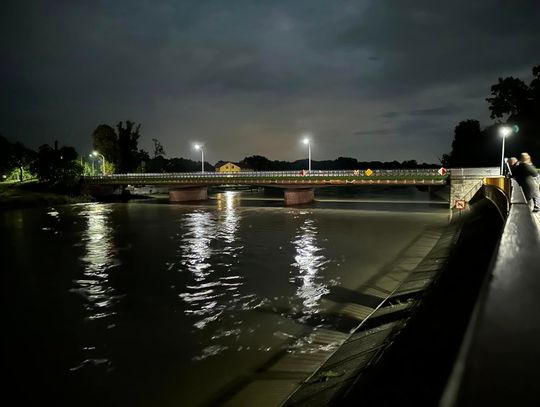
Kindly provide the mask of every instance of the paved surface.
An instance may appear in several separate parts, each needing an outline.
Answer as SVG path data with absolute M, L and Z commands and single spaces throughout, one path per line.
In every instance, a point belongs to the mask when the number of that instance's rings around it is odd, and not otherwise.
M 536 212 L 538 213 L 533 213 L 533 220 L 534 220 L 540 234 L 540 212 Z
M 514 184 L 512 195 L 512 204 L 489 277 L 485 281 L 466 335 L 460 354 L 440 405 L 446 407 L 498 405 L 538 406 L 538 366 L 540 362 L 540 325 L 536 316 L 540 307 L 540 278 L 538 273 L 540 261 L 540 220 L 538 214 L 532 214 L 518 186 Z

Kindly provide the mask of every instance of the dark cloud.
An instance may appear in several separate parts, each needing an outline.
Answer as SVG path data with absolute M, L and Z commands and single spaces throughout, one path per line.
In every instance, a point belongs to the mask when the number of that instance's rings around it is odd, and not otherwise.
M 190 0 L 90 2 L 44 1 L 4 1 L 0 6 L 0 87 L 0 131 L 8 137 L 17 138 L 34 147 L 57 138 L 84 151 L 90 148 L 89 136 L 97 124 L 129 119 L 143 123 L 143 147 L 150 148 L 151 137 L 160 139 L 170 155 L 191 155 L 189 143 L 194 140 L 206 141 L 209 160 L 242 158 L 246 154 L 261 154 L 280 159 L 294 159 L 306 154 L 297 142 L 302 132 L 312 132 L 316 159 L 349 155 L 364 159 L 403 159 L 434 160 L 449 149 L 454 125 L 460 120 L 474 117 L 487 121 L 486 96 L 499 75 L 527 75 L 540 54 L 539 2 L 533 1 L 514 3 L 492 0 L 442 2 L 424 1 L 306 1 Z

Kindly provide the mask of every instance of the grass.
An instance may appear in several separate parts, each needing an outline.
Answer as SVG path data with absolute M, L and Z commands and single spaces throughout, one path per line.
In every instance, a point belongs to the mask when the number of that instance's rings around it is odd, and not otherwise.
M 51 191 L 49 186 L 40 183 L 36 181 L 26 181 L 22 182 L 0 182 L 0 210 L 15 209 L 37 207 L 44 207 L 54 205 L 78 203 L 91 201 L 91 197 L 78 195 L 72 196 Z

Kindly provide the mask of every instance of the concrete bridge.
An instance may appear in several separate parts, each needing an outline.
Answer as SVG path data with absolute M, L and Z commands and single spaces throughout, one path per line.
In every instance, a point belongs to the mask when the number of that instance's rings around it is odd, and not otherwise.
M 479 189 L 485 184 L 497 185 L 504 190 L 504 178 L 499 175 L 499 167 L 465 168 L 451 169 L 446 172 L 435 169 L 364 170 L 308 171 L 280 171 L 258 172 L 214 173 L 141 173 L 86 176 L 83 181 L 89 193 L 96 196 L 105 195 L 124 190 L 129 186 L 165 186 L 169 188 L 169 198 L 171 202 L 194 202 L 208 199 L 208 186 L 236 186 L 240 185 L 277 187 L 284 189 L 284 200 L 286 205 L 307 204 L 315 199 L 315 188 L 333 186 L 386 185 L 394 185 L 437 186 L 450 185 L 450 196 L 449 203 L 451 208 L 457 205 L 466 205 Z
M 438 387 L 430 397 L 436 399 L 441 392 L 440 407 L 456 407 L 474 405 L 538 405 L 537 368 L 540 358 L 540 326 L 533 315 L 540 309 L 540 267 L 540 217 L 532 214 L 519 185 L 499 175 L 499 167 L 488 168 L 453 168 L 443 176 L 432 170 L 416 170 L 374 171 L 372 175 L 350 171 L 314 171 L 301 175 L 295 172 L 281 172 L 218 174 L 187 173 L 183 174 L 131 174 L 85 177 L 84 182 L 89 190 L 112 189 L 128 186 L 157 185 L 170 187 L 171 201 L 206 199 L 208 185 L 253 185 L 281 187 L 285 190 L 285 202 L 289 204 L 302 203 L 287 198 L 287 193 L 296 195 L 308 202 L 314 198 L 314 188 L 326 186 L 383 185 L 450 185 L 450 208 L 471 201 L 471 229 L 479 230 L 469 237 L 464 232 L 460 248 L 454 249 L 455 240 L 446 244 L 453 249 L 447 252 L 434 245 L 433 258 L 427 257 L 412 267 L 408 275 L 400 264 L 395 271 L 409 277 L 401 283 L 395 274 L 384 276 L 367 287 L 371 299 L 383 291 L 404 299 L 407 294 L 423 290 L 429 275 L 438 276 L 425 308 L 434 307 L 433 313 L 415 311 L 418 322 L 411 321 L 408 339 L 400 350 L 409 350 L 410 360 L 419 367 L 411 373 L 411 365 L 404 364 L 401 353 L 396 364 L 392 366 L 392 354 L 387 365 L 395 368 L 384 372 L 383 385 L 376 387 L 372 399 L 363 394 L 364 399 L 386 403 L 393 392 L 404 403 L 410 405 L 415 394 L 420 405 L 423 397 L 431 391 L 425 383 L 425 377 L 434 377 L 433 381 Z M 240 400 L 245 405 L 258 405 L 261 400 L 268 405 L 326 405 L 325 400 L 353 400 L 356 394 L 349 389 L 387 338 L 394 325 L 391 319 L 387 319 L 384 328 L 356 332 L 347 340 L 344 334 L 321 330 L 314 342 L 325 345 L 339 341 L 342 353 L 324 348 L 308 355 L 287 354 L 266 369 L 248 378 L 242 387 L 235 383 L 235 391 L 226 394 L 232 402 Z M 361 304 L 348 304 L 340 311 L 363 322 L 371 318 L 387 318 L 391 312 L 401 312 L 415 303 L 404 301 L 372 309 Z M 502 237 L 490 227 L 494 247 L 489 243 L 478 245 L 489 238 L 484 226 L 501 223 Z M 479 224 L 486 200 L 492 203 L 497 212 Z M 439 363 L 449 358 L 451 374 Z M 467 312 L 467 300 L 475 305 L 471 316 Z M 432 359 L 431 369 L 425 367 L 422 350 L 425 358 Z M 338 371 L 337 379 L 321 374 Z M 414 252 L 407 255 L 407 265 L 414 260 Z M 384 384 L 393 391 L 381 394 Z M 418 334 L 418 341 L 410 341 L 414 331 Z M 435 323 L 421 326 L 430 317 Z M 474 265 L 486 263 L 485 267 L 477 270 Z M 464 336 L 457 327 L 465 325 Z M 472 261 L 487 255 L 486 261 Z M 420 241 L 416 246 L 423 247 L 427 242 Z M 448 356 L 441 358 L 441 348 Z M 369 387 L 373 387 L 374 381 L 367 381 Z M 458 261 L 449 261 L 450 254 Z M 326 377 L 319 382 L 312 378 Z M 401 382 L 399 389 L 391 386 Z M 468 319 L 460 325 L 461 318 Z

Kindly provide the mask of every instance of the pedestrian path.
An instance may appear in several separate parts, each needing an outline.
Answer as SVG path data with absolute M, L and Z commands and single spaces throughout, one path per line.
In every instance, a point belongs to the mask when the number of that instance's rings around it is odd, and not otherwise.
M 535 212 L 537 213 L 532 213 L 532 216 L 535 223 L 540 234 L 540 212 Z

